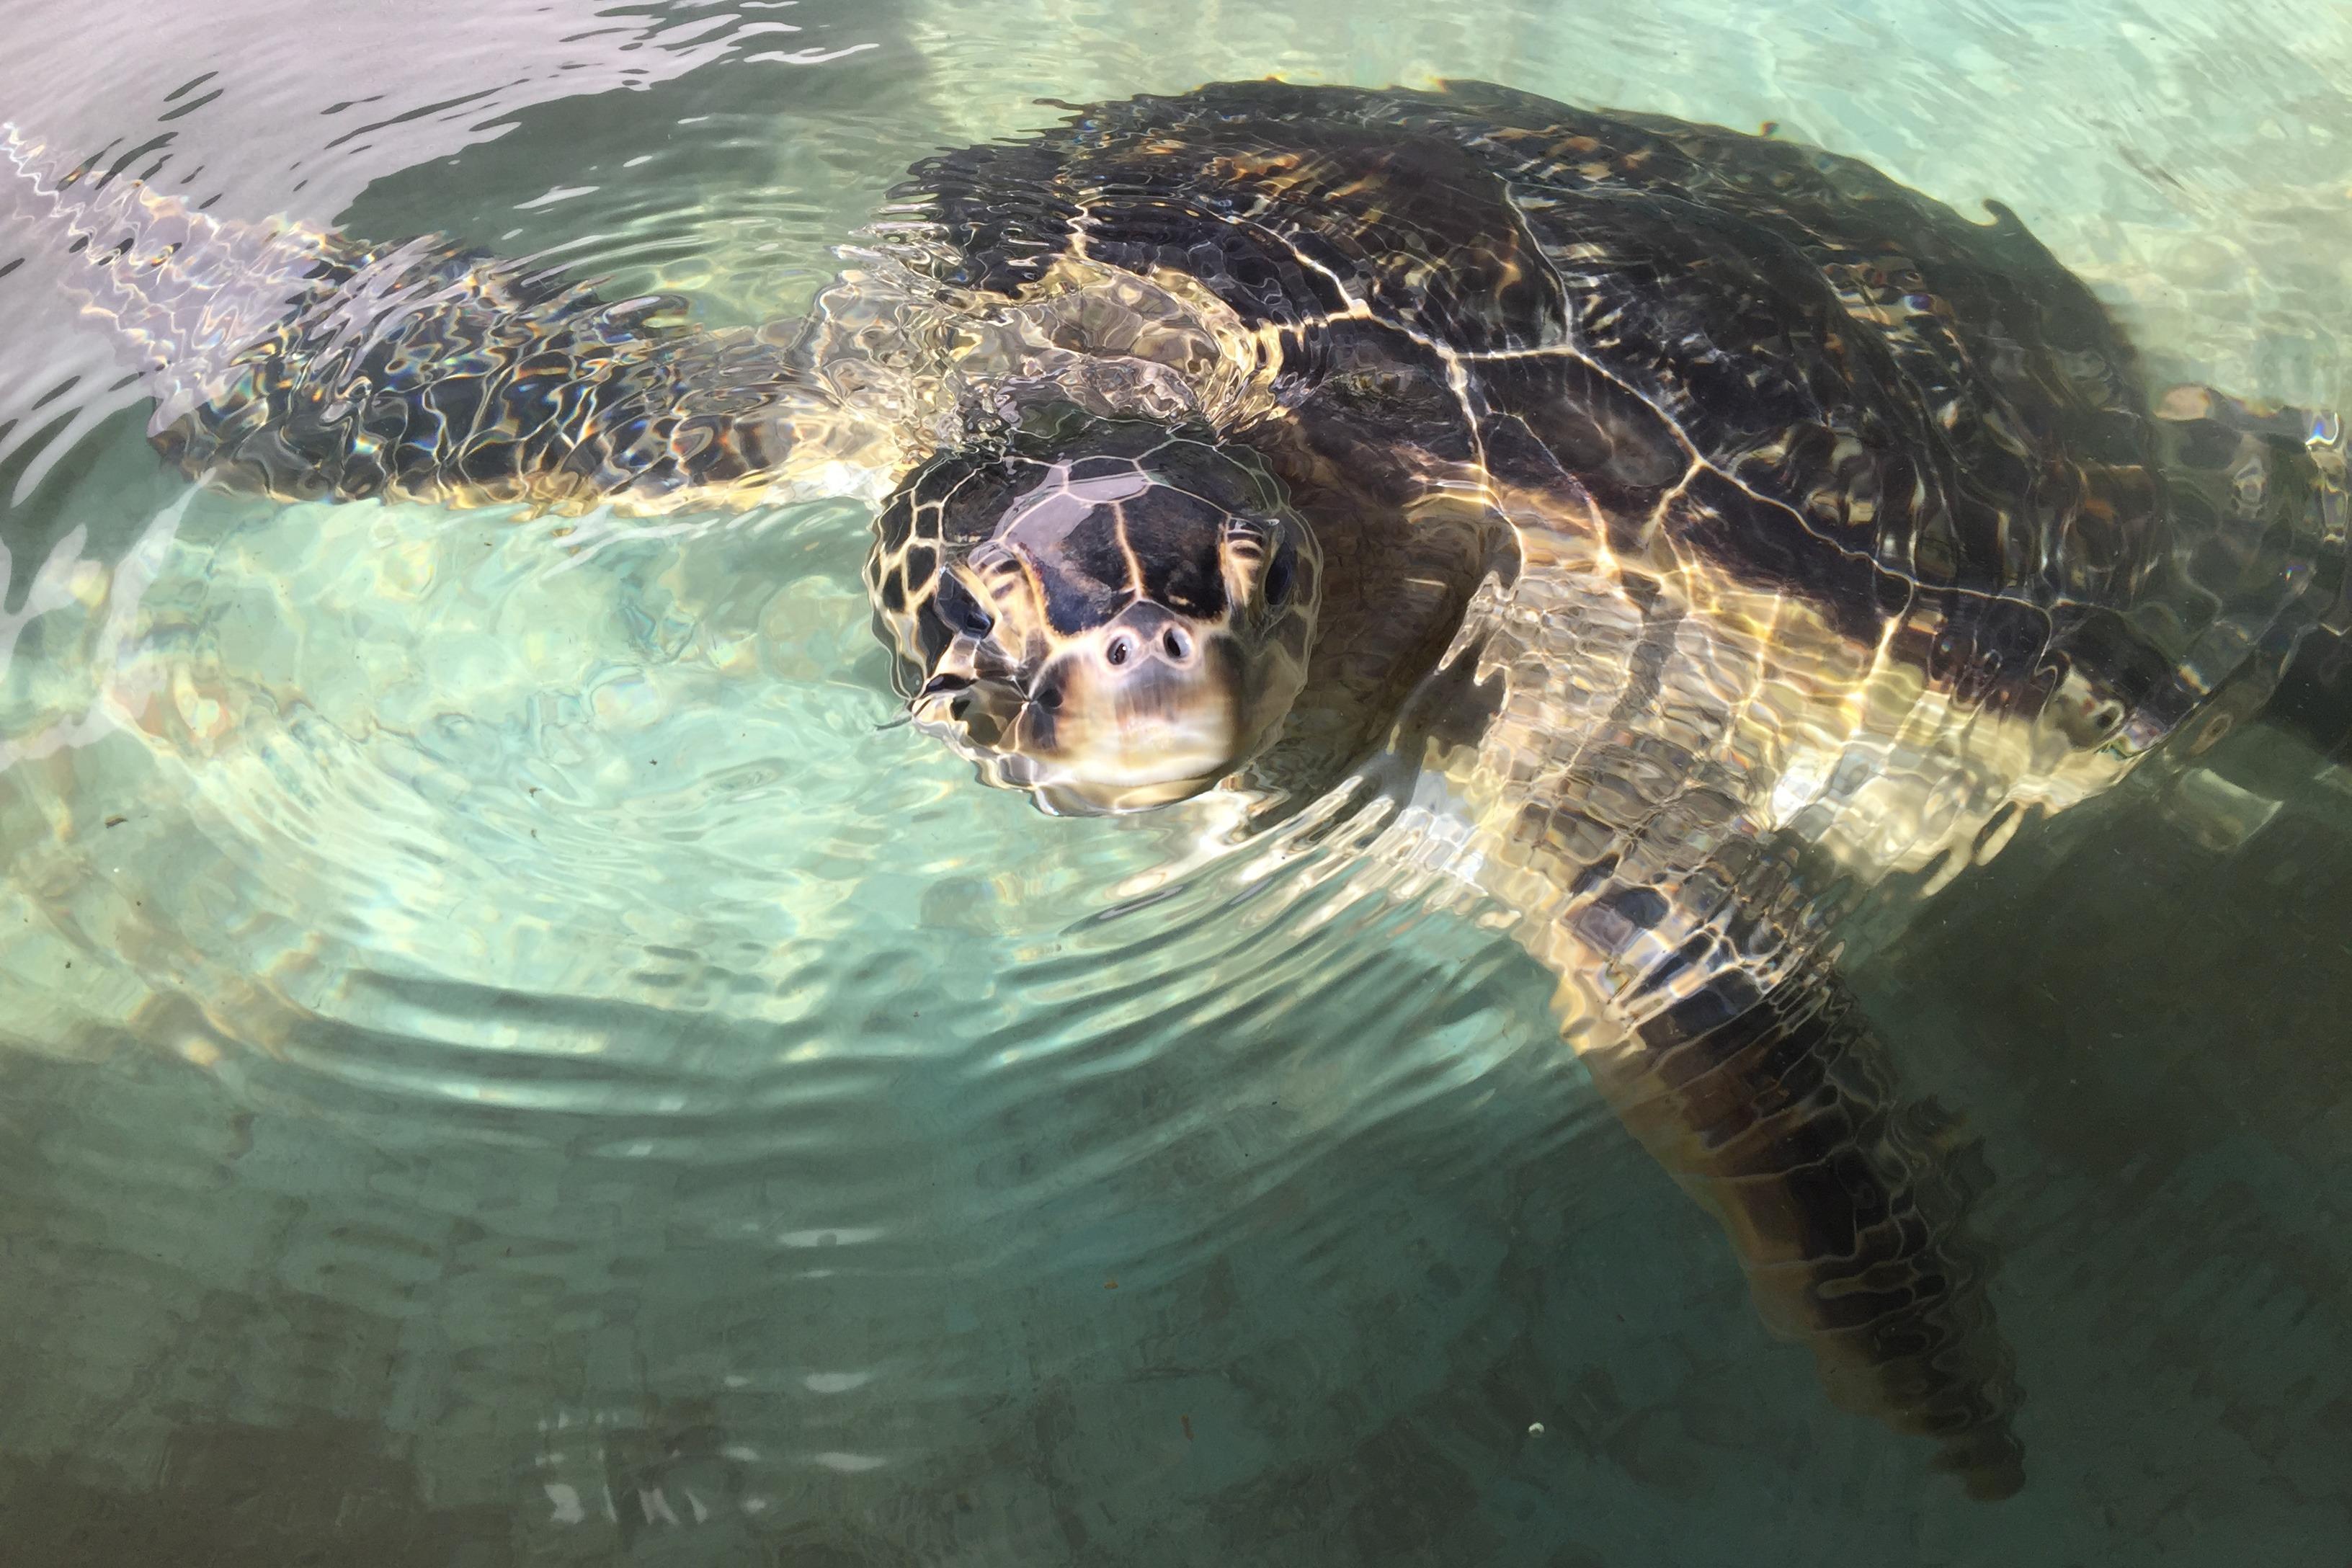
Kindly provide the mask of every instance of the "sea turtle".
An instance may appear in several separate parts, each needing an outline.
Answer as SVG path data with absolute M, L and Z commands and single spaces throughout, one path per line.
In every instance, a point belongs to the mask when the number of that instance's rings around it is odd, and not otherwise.
M 1866 889 L 1899 873 L 1930 885 L 2000 847 L 2021 816 L 2105 791 L 2175 733 L 2198 745 L 2259 703 L 2305 630 L 2344 630 L 2344 441 L 2335 419 L 2180 388 L 2150 401 L 2129 347 L 2090 293 L 2003 208 L 1977 224 L 1849 159 L 1774 139 L 1646 115 L 1593 113 L 1493 85 L 1373 91 L 1265 80 L 1075 108 L 1049 130 L 922 161 L 806 320 L 753 332 L 697 330 L 663 300 L 606 303 L 587 285 L 429 239 L 399 245 L 212 221 L 128 182 L 47 177 L 37 150 L 11 144 L 56 232 L 82 247 L 84 300 L 137 346 L 156 390 L 155 442 L 204 481 L 280 495 L 664 511 L 850 493 L 879 502 L 866 584 L 913 721 L 1053 812 L 1141 810 L 1225 785 L 1265 825 L 1318 802 L 1364 800 L 1425 825 L 1417 856 L 1514 912 L 1518 940 L 1558 975 L 1562 1033 L 1633 1132 L 1723 1226 L 1772 1328 L 1806 1340 L 1836 1401 L 1934 1439 L 1975 1496 L 2002 1497 L 2022 1482 L 2012 1364 L 1986 1299 L 1984 1254 L 1962 1231 L 1976 1178 L 1947 1118 L 1902 1098 L 1887 1055 L 1836 975 L 1836 927 Z

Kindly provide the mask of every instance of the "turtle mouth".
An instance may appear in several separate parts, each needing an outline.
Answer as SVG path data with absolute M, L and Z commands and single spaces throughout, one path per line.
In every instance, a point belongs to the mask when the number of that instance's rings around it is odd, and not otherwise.
M 1247 662 L 1233 639 L 1221 634 L 1164 638 L 1148 649 L 1113 634 L 1102 646 L 1053 659 L 1027 683 L 994 675 L 934 677 L 915 699 L 913 722 L 978 764 L 984 782 L 1028 792 L 1041 807 L 1054 815 L 1105 815 L 1145 810 L 1200 795 L 1241 766 L 1259 738 L 1244 689 Z
M 1031 764 L 1024 784 L 1044 808 L 1057 815 L 1099 815 L 1143 810 L 1191 797 L 1211 787 L 1239 766 L 1248 748 L 1236 694 L 1218 685 L 1166 680 L 1139 684 L 1076 727 L 1064 721 L 1068 709 L 1046 709 L 1033 700 L 1025 713 L 1037 742 L 1022 749 L 1021 759 Z

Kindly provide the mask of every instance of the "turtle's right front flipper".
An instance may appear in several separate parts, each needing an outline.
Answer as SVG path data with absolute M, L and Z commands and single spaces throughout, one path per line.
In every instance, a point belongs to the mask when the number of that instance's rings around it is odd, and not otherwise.
M 896 460 L 885 432 L 856 418 L 796 343 L 801 332 L 708 331 L 684 323 L 677 300 L 604 300 L 588 285 L 432 239 L 380 247 L 305 228 L 219 221 L 134 183 L 72 174 L 56 178 L 11 131 L 6 152 L 20 175 L 13 205 L 62 254 L 68 287 L 138 361 L 159 401 L 151 431 L 159 447 L 208 484 L 297 499 L 412 499 L 452 506 L 523 502 L 571 510 L 604 503 L 632 512 L 748 505 L 764 498 L 858 490 Z
M 630 511 L 749 503 L 767 489 L 792 447 L 791 367 L 781 352 L 749 336 L 724 338 L 677 324 L 673 300 L 604 301 L 591 289 L 457 248 L 423 245 L 323 257 L 284 319 L 238 353 L 204 400 L 154 434 L 158 445 L 194 474 L 290 498 L 406 498 L 457 505 L 526 501 L 563 508 L 610 502 Z

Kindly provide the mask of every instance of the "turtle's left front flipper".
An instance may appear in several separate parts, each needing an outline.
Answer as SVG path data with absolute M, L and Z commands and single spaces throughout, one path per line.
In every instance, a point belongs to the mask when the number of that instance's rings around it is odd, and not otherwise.
M 1980 1499 L 2006 1498 L 2023 1483 L 2022 1451 L 2008 1422 L 2019 1397 L 2011 1358 L 1985 1293 L 1990 1256 L 1967 1231 L 1967 1214 L 1981 1179 L 1974 1150 L 1958 1145 L 1951 1121 L 1927 1102 L 1904 1100 L 1891 1061 L 1858 1005 L 1832 971 L 1811 964 L 1764 989 L 1733 967 L 1646 1017 L 1618 1041 L 1584 1050 L 1583 1060 L 1629 1130 L 1725 1230 L 1768 1327 L 1811 1347 L 1828 1393 L 1840 1405 L 1940 1443 L 1939 1461 Z
M 219 220 L 136 182 L 82 171 L 59 172 L 10 129 L 4 152 L 16 169 L 8 206 L 20 229 L 54 252 L 67 289 L 115 333 L 158 400 L 150 428 L 158 447 L 210 485 L 302 500 L 410 499 L 453 506 L 522 502 L 568 510 L 605 503 L 636 513 L 746 504 L 800 487 L 821 494 L 859 489 L 857 470 L 887 468 L 897 454 L 872 450 L 884 432 L 854 417 L 802 349 L 799 322 L 778 333 L 705 331 L 684 321 L 682 301 L 666 298 L 610 301 L 562 275 L 429 238 L 380 246 L 299 226 Z

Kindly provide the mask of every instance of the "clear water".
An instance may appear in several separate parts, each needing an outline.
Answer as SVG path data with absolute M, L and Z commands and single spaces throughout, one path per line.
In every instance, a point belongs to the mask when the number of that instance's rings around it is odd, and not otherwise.
M 2005 1505 L 1970 1505 L 1909 1446 L 1825 1403 L 1804 1352 L 1765 1336 L 1714 1233 L 1619 1130 L 1552 1033 L 1546 978 L 1469 908 L 1311 858 L 1270 879 L 1194 861 L 1200 817 L 1049 821 L 899 728 L 856 578 L 866 518 L 849 505 L 579 531 L 415 508 L 277 506 L 189 492 L 145 448 L 137 395 L 36 256 L 0 280 L 0 1536 L 11 1564 L 1110 1564 L 2342 1563 L 2352 1546 L 2352 788 L 2326 721 L 2242 733 L 2182 790 L 2137 789 L 2021 840 L 1908 926 L 1857 930 L 1858 980 L 1916 1086 L 1966 1111 L 1999 1178 L 1982 1216 L 2004 1257 L 1994 1296 L 2021 1356 L 2032 1484 Z M 1816 140 L 1958 203 L 1998 195 L 2116 305 L 2164 373 L 2318 405 L 2352 405 L 2352 13 L 2263 4 L 1525 5 L 744 1 L 743 5 L 101 3 L 64 15 L 16 0 L 0 93 L 16 122 L 248 217 L 276 211 L 380 237 L 435 229 L 693 297 L 714 321 L 796 310 L 899 169 L 924 152 L 1038 122 L 1034 105 L 1263 74 L 1377 83 L 1459 75 Z

